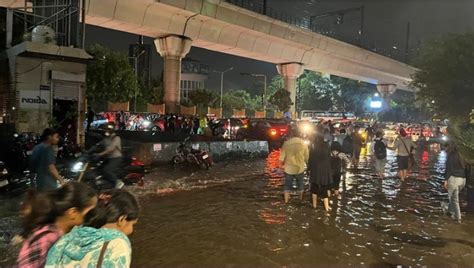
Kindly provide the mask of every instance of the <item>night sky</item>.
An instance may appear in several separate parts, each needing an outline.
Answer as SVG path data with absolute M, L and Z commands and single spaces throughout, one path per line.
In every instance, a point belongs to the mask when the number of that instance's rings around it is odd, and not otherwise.
M 284 11 L 292 16 L 308 16 L 343 9 L 365 5 L 364 42 L 394 54 L 399 57 L 404 56 L 407 31 L 407 23 L 410 22 L 410 29 L 409 46 L 411 54 L 416 54 L 416 48 L 419 44 L 447 33 L 456 33 L 472 32 L 474 28 L 474 0 L 369 0 L 363 1 L 351 0 L 268 0 L 268 7 L 278 11 Z M 254 78 L 241 76 L 239 72 L 263 73 L 271 77 L 277 74 L 275 65 L 193 47 L 187 57 L 195 59 L 210 65 L 213 70 L 224 70 L 234 66 L 234 70 L 226 74 L 224 85 L 225 90 L 257 87 L 258 81 Z M 138 37 L 127 33 L 108 30 L 88 25 L 87 32 L 87 44 L 100 43 L 117 50 L 128 51 L 128 45 L 137 42 Z M 343 24 L 335 25 L 335 18 L 329 18 L 318 21 L 321 27 L 327 29 L 332 29 L 344 36 L 355 38 L 360 19 L 358 13 L 349 13 L 344 18 Z M 160 76 L 162 68 L 162 60 L 157 52 L 152 59 L 152 71 L 154 76 Z M 206 87 L 214 90 L 220 88 L 220 74 L 210 74 Z M 145 37 L 145 43 L 153 44 L 153 40 Z M 390 49 L 394 46 L 398 49 Z

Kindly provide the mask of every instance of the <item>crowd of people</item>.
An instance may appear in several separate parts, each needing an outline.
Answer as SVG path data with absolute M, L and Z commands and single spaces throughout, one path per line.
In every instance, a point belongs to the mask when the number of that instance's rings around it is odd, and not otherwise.
M 205 130 L 208 126 L 208 124 L 211 120 L 208 116 L 171 114 L 141 113 L 133 113 L 121 111 L 115 112 L 105 112 L 100 115 L 108 122 L 114 124 L 116 130 L 141 131 L 152 131 L 176 133 L 176 132 L 188 134 L 204 134 Z M 89 130 L 93 127 L 93 123 L 95 119 L 96 113 L 89 107 L 87 115 L 87 124 L 86 129 Z
M 365 128 L 366 138 L 361 137 L 363 132 L 356 125 L 348 124 L 338 130 L 334 129 L 330 121 L 318 125 L 309 146 L 302 137 L 302 133 L 296 128 L 292 128 L 288 135 L 288 140 L 284 142 L 281 150 L 280 161 L 285 174 L 284 185 L 284 202 L 289 203 L 290 195 L 296 180 L 296 190 L 300 199 L 303 200 L 305 174 L 309 177 L 312 206 L 317 209 L 319 199 L 322 199 L 325 211 L 330 211 L 329 199 L 332 195 L 340 197 L 339 188 L 344 169 L 351 166 L 357 173 L 361 151 L 368 141 L 374 143 L 370 148 L 375 172 L 379 178 L 384 179 L 387 160 L 387 149 L 394 150 L 396 154 L 398 175 L 402 182 L 406 180 L 415 163 L 414 154 L 418 146 L 401 126 L 397 137 L 391 145 L 384 138 L 384 133 L 374 125 Z M 459 192 L 464 188 L 466 181 L 466 164 L 459 153 L 455 144 L 451 141 L 446 148 L 447 156 L 444 186 L 448 192 L 449 202 L 442 205 L 443 211 L 451 216 L 453 220 L 461 221 L 461 216 L 459 204 Z
M 48 191 L 29 190 L 21 207 L 20 215 L 22 220 L 23 232 L 12 241 L 13 244 L 22 244 L 17 261 L 17 267 L 129 267 L 131 260 L 131 245 L 127 236 L 131 234 L 138 219 L 140 208 L 138 201 L 131 193 L 121 189 L 115 189 L 97 194 L 93 189 L 86 185 L 78 182 L 69 182 L 57 189 Z

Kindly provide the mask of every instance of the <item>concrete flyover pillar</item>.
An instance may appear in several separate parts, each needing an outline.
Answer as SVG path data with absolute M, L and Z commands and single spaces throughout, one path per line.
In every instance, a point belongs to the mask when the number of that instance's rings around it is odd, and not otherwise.
M 283 77 L 284 81 L 284 86 L 286 90 L 290 92 L 290 96 L 293 103 L 290 109 L 290 112 L 294 118 L 296 110 L 295 108 L 296 106 L 296 83 L 297 79 L 304 71 L 302 63 L 293 62 L 291 63 L 286 63 L 278 64 L 277 67 L 278 73 Z
M 183 57 L 185 57 L 190 50 L 192 44 L 192 40 L 184 36 L 174 35 L 168 35 L 168 36 L 157 38 L 155 41 L 155 45 L 158 52 L 164 59 L 164 72 L 163 70 L 164 95 L 163 100 L 165 104 L 167 112 L 176 113 L 180 100 L 181 61 Z

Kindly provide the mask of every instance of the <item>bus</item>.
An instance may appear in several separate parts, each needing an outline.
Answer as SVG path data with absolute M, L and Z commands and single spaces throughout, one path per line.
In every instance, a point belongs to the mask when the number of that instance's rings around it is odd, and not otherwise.
M 355 114 L 350 112 L 332 111 L 326 111 L 308 110 L 304 110 L 300 112 L 300 120 L 313 121 L 327 121 L 329 120 L 334 121 L 347 120 L 351 120 L 351 121 L 356 119 Z

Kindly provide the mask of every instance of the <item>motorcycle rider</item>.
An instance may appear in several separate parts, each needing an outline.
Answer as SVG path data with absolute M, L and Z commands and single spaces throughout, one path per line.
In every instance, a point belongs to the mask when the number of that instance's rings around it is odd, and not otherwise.
M 121 139 L 115 132 L 113 125 L 109 124 L 105 130 L 105 137 L 103 142 L 105 150 L 97 155 L 100 157 L 104 157 L 106 158 L 103 170 L 104 179 L 114 184 L 116 188 L 122 188 L 125 184 L 117 177 L 116 171 L 119 169 L 122 162 L 122 152 Z

